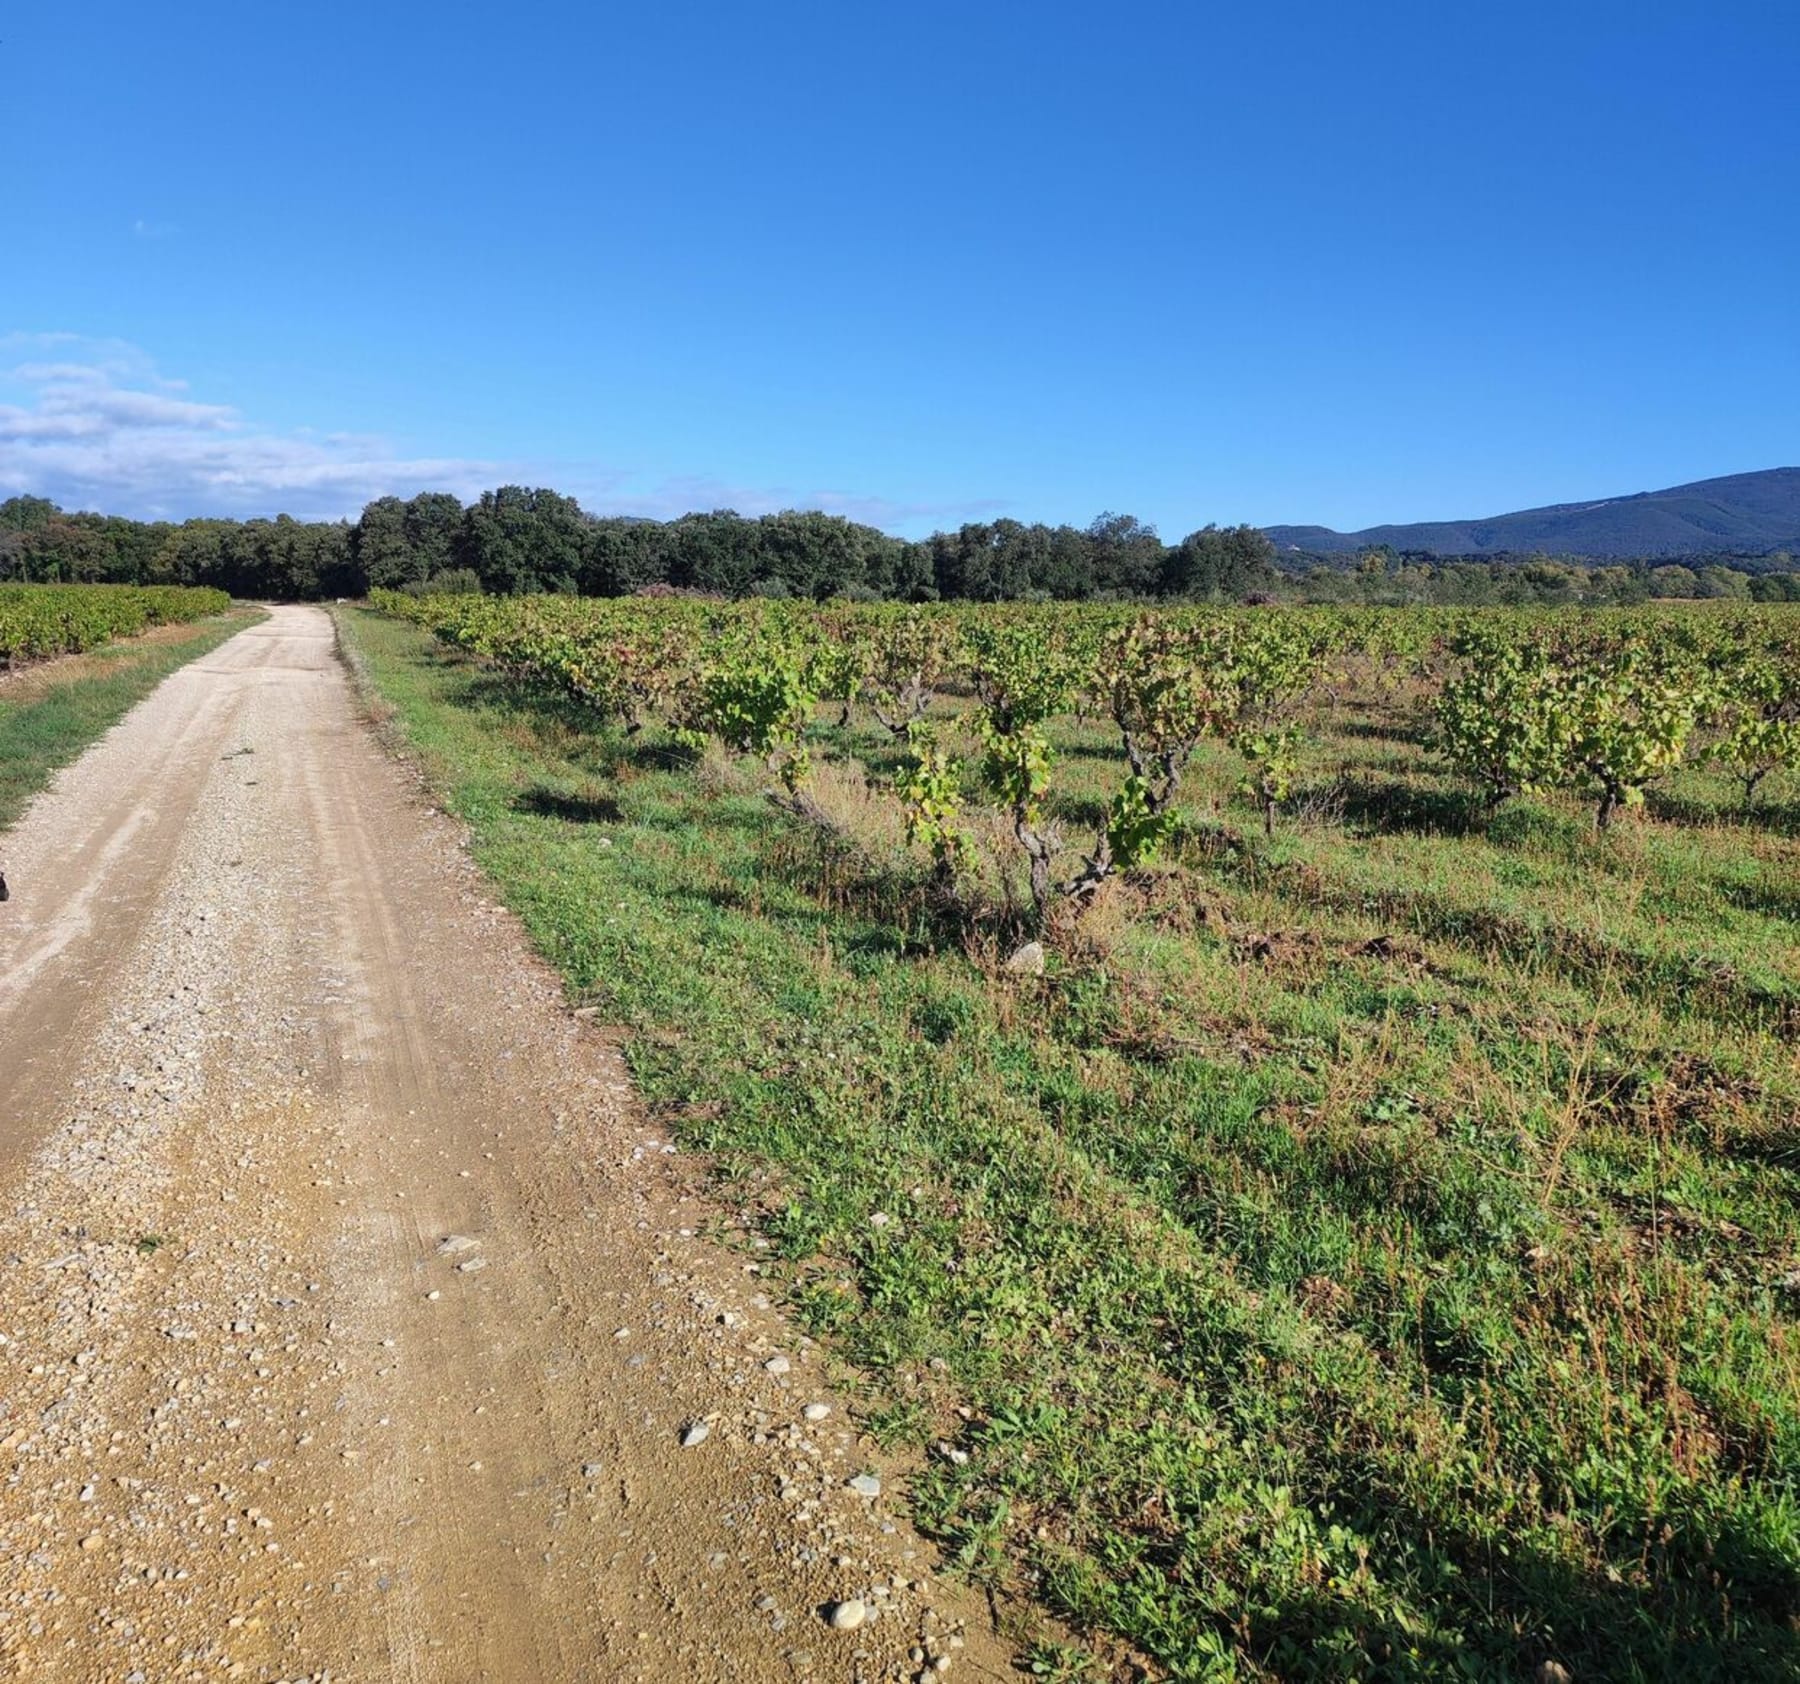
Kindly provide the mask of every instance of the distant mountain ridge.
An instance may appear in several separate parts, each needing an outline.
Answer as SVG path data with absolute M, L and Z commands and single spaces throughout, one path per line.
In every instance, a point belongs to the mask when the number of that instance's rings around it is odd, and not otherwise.
M 1587 502 L 1555 505 L 1481 519 L 1379 526 L 1348 534 L 1317 526 L 1272 526 L 1264 529 L 1278 550 L 1332 554 L 1351 553 L 1376 546 L 1448 556 L 1474 556 L 1542 552 L 1559 555 L 1620 558 L 1736 552 L 1753 554 L 1786 547 L 1800 548 L 1800 467 L 1786 467 L 1710 479 L 1661 490 Z

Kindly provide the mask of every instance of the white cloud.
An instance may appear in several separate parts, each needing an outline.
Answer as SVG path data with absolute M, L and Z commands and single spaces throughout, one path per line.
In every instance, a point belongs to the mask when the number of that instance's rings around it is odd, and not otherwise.
M 448 489 L 468 498 L 513 473 L 507 463 L 480 459 L 405 456 L 378 438 L 342 433 L 321 437 L 259 428 L 231 406 L 182 398 L 186 382 L 164 378 L 143 351 L 122 342 L 90 340 L 66 334 L 0 336 L 0 352 L 38 352 L 0 375 L 0 386 L 14 388 L 24 401 L 0 403 L 0 496 L 22 491 L 47 496 L 63 505 L 154 518 L 285 513 L 324 518 L 352 515 L 374 496 Z
M 0 438 L 25 442 L 77 438 L 99 438 L 121 430 L 152 428 L 223 431 L 236 426 L 235 412 L 227 406 L 196 403 L 153 392 L 116 387 L 107 371 L 94 365 L 64 364 L 24 364 L 12 371 L 14 381 L 36 389 L 36 408 L 0 405 Z
M 31 384 L 70 383 L 105 384 L 106 374 L 100 365 L 69 362 L 33 362 L 21 364 L 9 372 L 14 380 Z
M 588 462 L 408 455 L 378 435 L 325 428 L 273 429 L 259 425 L 232 406 L 188 399 L 186 381 L 165 377 L 142 350 L 123 341 L 90 339 L 69 333 L 0 334 L 0 498 L 20 492 L 46 496 L 65 507 L 151 518 L 293 515 L 304 518 L 354 517 L 365 503 L 382 495 L 446 489 L 471 502 L 482 490 L 508 483 L 552 486 L 574 496 L 590 511 L 671 518 L 688 511 L 730 507 L 750 516 L 790 508 L 821 509 L 891 530 L 979 518 L 1005 506 L 996 502 L 912 503 L 842 492 L 736 485 L 704 476 L 649 479 L 621 468 Z

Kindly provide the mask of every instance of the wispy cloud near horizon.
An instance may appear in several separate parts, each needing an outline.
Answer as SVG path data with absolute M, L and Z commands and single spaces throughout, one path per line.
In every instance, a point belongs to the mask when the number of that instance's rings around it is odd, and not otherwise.
M 729 507 L 751 516 L 791 508 L 820 509 L 890 530 L 930 520 L 960 521 L 997 513 L 1000 502 L 914 503 L 851 492 L 737 485 L 703 475 L 650 478 L 624 468 L 589 462 L 408 454 L 380 435 L 313 428 L 278 430 L 257 424 L 233 406 L 189 397 L 188 382 L 165 376 L 146 352 L 126 342 L 58 332 L 0 334 L 0 497 L 21 493 L 48 497 L 63 507 L 174 521 L 197 516 L 352 518 L 373 498 L 441 489 L 471 502 L 484 490 L 505 483 L 549 485 L 576 497 L 591 512 L 668 519 L 690 511 Z
M 313 518 L 349 517 L 374 496 L 443 488 L 471 498 L 511 465 L 487 459 L 403 455 L 377 437 L 281 432 L 255 425 L 233 406 L 188 398 L 186 382 L 165 377 L 146 353 L 127 343 L 54 332 L 0 336 L 0 492 L 44 495 L 65 506 L 151 518 L 289 514 Z

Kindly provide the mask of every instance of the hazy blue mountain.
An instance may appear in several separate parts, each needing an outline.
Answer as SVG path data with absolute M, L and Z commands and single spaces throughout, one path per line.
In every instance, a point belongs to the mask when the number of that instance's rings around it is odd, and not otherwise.
M 1265 529 L 1278 549 L 1345 554 L 1385 543 L 1398 550 L 1457 555 L 1533 552 L 1600 557 L 1649 556 L 1734 551 L 1751 553 L 1800 545 L 1800 467 L 1787 467 L 1710 479 L 1667 489 L 1587 502 L 1556 505 L 1481 519 L 1379 526 L 1347 534 L 1316 526 L 1276 526 Z

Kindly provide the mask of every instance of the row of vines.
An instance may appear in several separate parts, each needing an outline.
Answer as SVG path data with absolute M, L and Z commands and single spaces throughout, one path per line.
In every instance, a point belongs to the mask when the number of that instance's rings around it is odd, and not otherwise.
M 1426 717 L 1429 743 L 1488 811 L 1517 795 L 1569 788 L 1591 800 L 1601 829 L 1682 763 L 1716 760 L 1751 807 L 1773 777 L 1800 768 L 1800 616 L 1777 607 L 1720 611 L 1634 609 L 1577 616 L 1514 610 L 1134 610 L 1126 608 L 807 606 L 658 599 L 407 597 L 378 592 L 377 605 L 515 673 L 557 688 L 628 732 L 657 720 L 680 742 L 759 757 L 777 782 L 770 797 L 802 818 L 829 823 L 807 786 L 831 717 L 846 726 L 860 708 L 906 751 L 894 788 L 909 835 L 947 885 L 972 868 L 977 832 L 1005 828 L 1023 855 L 1038 914 L 1055 899 L 1083 900 L 1112 874 L 1151 862 L 1173 834 L 1184 771 L 1204 742 L 1228 746 L 1268 831 L 1293 792 L 1307 741 L 1350 684 L 1407 695 Z M 1124 773 L 1100 824 L 1059 878 L 1063 841 L 1049 817 L 1058 754 L 1051 728 L 1060 719 L 1111 723 Z
M 225 592 L 216 589 L 167 586 L 145 587 L 113 585 L 0 585 L 0 668 L 93 649 L 117 638 L 134 636 L 154 626 L 189 622 L 225 612 L 231 601 Z

